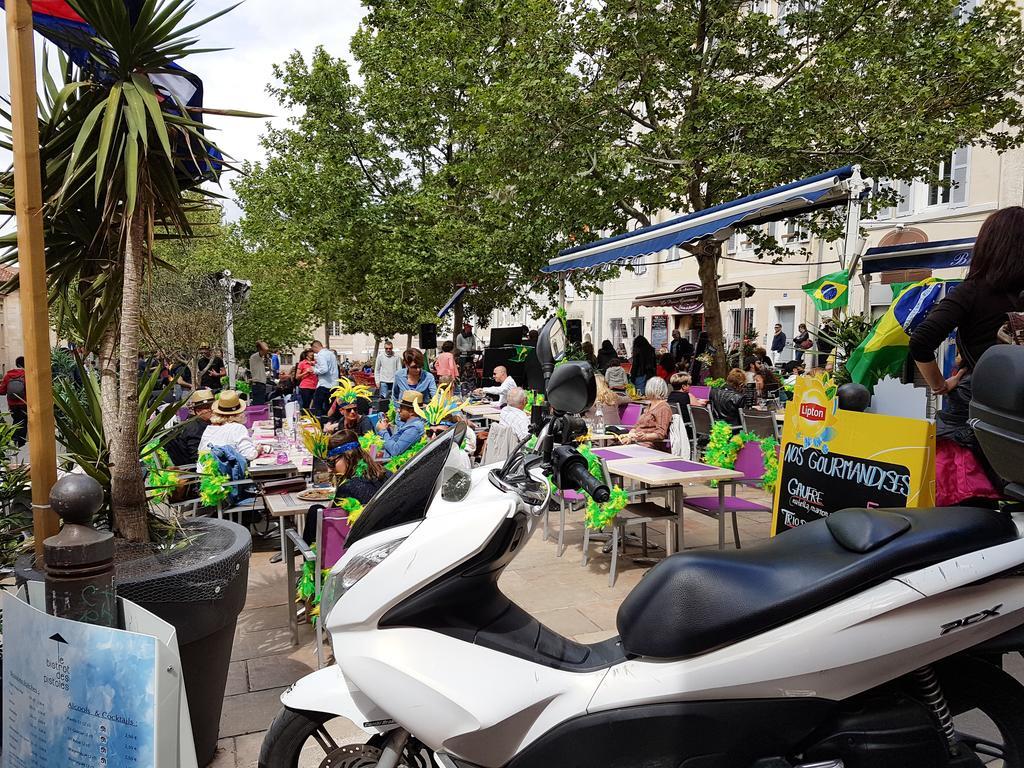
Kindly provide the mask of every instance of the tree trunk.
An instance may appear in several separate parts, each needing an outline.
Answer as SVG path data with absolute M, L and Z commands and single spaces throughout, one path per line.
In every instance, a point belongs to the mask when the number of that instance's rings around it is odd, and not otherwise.
M 721 251 L 721 243 L 713 240 L 699 242 L 694 250 L 698 266 L 698 273 L 702 287 L 705 327 L 709 337 L 709 343 L 715 348 L 714 359 L 711 371 L 714 377 L 724 377 L 726 373 L 726 344 L 719 301 L 717 269 Z
M 325 319 L 324 334 L 324 346 L 330 349 L 330 327 L 331 319 Z
M 461 331 L 464 320 L 464 309 L 462 299 L 459 299 L 456 303 L 452 310 L 453 314 L 453 327 L 452 336 L 453 342 Z
M 112 433 L 107 435 L 110 448 L 112 509 L 116 528 L 124 539 L 135 542 L 148 541 L 147 503 L 143 477 L 139 466 L 138 423 L 139 405 L 137 356 L 139 347 L 141 316 L 141 302 L 146 242 L 146 226 L 149 216 L 148 205 L 141 200 L 128 226 L 125 247 L 122 303 L 121 307 L 119 351 L 120 362 L 117 418 Z
M 408 349 L 412 348 L 413 344 L 413 335 L 410 331 L 410 333 L 407 333 L 407 338 L 406 349 Z
M 374 346 L 371 360 L 371 364 L 375 364 L 375 362 L 379 354 L 381 343 L 380 337 L 374 337 Z

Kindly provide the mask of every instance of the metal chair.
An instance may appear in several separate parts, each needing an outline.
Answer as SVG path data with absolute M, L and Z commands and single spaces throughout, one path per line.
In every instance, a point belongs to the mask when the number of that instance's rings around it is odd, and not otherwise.
M 647 524 L 662 521 L 666 522 L 666 542 L 674 541 L 677 516 L 672 510 L 649 501 L 640 501 L 627 504 L 616 516 L 612 522 L 611 543 L 611 560 L 609 572 L 609 587 L 613 587 L 616 581 L 619 551 L 619 544 L 621 540 L 623 554 L 627 549 L 627 533 L 629 527 L 641 526 L 641 540 L 642 556 L 647 558 L 649 548 L 647 532 Z M 589 549 L 592 533 L 590 527 L 585 527 L 582 551 L 582 568 L 589 564 Z M 605 484 L 612 485 L 605 461 L 600 460 Z
M 563 555 L 565 550 L 564 535 L 566 522 L 567 503 L 569 511 L 575 511 L 578 505 L 585 509 L 588 498 L 580 492 L 568 490 L 556 490 L 559 502 L 559 522 L 557 552 L 558 558 Z M 543 538 L 546 542 L 549 538 L 549 511 L 547 507 L 544 512 L 543 527 Z
M 740 415 L 742 430 L 755 434 L 759 437 L 779 439 L 778 424 L 774 413 L 748 409 L 741 409 Z
M 743 477 L 728 482 L 731 486 L 731 495 L 724 495 L 684 497 L 683 506 L 718 520 L 722 514 L 731 514 L 735 546 L 741 548 L 737 517 L 737 513 L 743 511 L 772 513 L 772 508 L 748 499 L 736 496 L 737 485 L 758 486 L 764 476 L 764 463 L 759 444 L 750 442 L 746 444 L 737 456 L 734 469 L 743 473 Z M 719 549 L 724 549 L 724 535 L 720 524 Z
M 710 410 L 710 406 L 697 406 L 689 405 L 688 408 L 693 429 L 694 439 L 692 442 L 692 457 L 693 461 L 700 461 L 701 448 L 706 445 L 710 437 L 713 422 L 713 418 Z

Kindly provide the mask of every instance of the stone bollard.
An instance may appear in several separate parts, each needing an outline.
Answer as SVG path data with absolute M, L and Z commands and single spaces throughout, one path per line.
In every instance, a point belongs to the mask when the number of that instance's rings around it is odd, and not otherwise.
M 86 475 L 73 474 L 63 477 L 51 489 L 49 500 L 52 508 L 64 522 L 62 531 L 44 541 L 46 611 L 51 615 L 97 625 L 117 627 L 118 623 L 113 559 L 115 550 L 113 533 L 95 530 L 92 526 L 92 520 L 104 502 L 103 489 L 97 481 Z

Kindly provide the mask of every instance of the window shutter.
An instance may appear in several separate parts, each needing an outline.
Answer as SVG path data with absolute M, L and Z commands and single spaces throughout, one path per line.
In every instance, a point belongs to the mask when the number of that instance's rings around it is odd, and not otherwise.
M 967 205 L 967 191 L 969 163 L 969 147 L 957 148 L 952 154 L 951 169 L 950 177 L 953 185 L 950 191 L 950 204 L 955 206 Z
M 897 215 L 907 215 L 913 210 L 912 189 L 911 183 L 903 181 L 898 182 L 898 192 L 900 199 L 897 205 Z

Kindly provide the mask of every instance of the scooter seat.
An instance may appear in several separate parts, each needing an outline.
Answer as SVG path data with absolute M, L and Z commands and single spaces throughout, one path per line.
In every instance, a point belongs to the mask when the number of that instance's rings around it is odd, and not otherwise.
M 820 609 L 896 575 L 1015 539 L 1016 529 L 1008 513 L 979 508 L 947 507 L 927 509 L 848 509 L 784 533 L 764 543 L 735 551 L 684 552 L 665 559 L 648 573 L 620 606 L 616 620 L 624 651 L 632 655 L 666 659 L 698 655 L 748 638 Z

